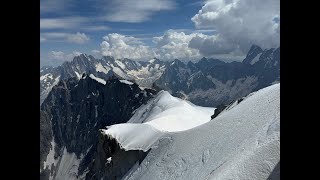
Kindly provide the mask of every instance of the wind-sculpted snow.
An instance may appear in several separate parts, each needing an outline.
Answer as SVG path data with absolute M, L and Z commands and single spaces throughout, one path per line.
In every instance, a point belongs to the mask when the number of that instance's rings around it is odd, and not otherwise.
M 251 180 L 262 179 L 267 179 L 268 177 L 280 160 L 280 84 L 275 84 L 252 94 L 236 105 L 222 113 L 211 121 L 186 131 L 166 133 L 164 137 L 170 141 L 162 142 L 165 138 L 160 138 L 158 142 L 154 143 L 158 145 L 153 147 L 141 164 L 122 179 L 129 180 L 158 180 L 168 179 L 208 180 L 241 179 Z
M 122 124 L 118 124 L 113 126 L 106 130 L 102 130 L 105 134 L 114 138 L 119 142 L 121 147 L 126 150 L 142 150 L 145 152 L 150 149 L 150 148 L 163 134 L 162 132 L 158 130 L 147 124 L 137 124 L 126 123 Z
M 167 131 L 172 132 L 181 131 L 193 128 L 209 121 L 211 116 L 214 112 L 214 108 L 197 106 L 188 101 L 184 100 L 171 96 L 169 92 L 165 91 L 160 91 L 154 99 L 149 100 L 148 104 L 142 106 L 136 110 L 134 115 L 127 123 L 143 123 L 148 124 L 161 131 Z
M 142 106 L 136 110 L 134 115 L 128 122 L 128 123 L 112 125 L 107 130 L 103 130 L 104 134 L 108 135 L 116 139 L 125 150 L 139 150 L 148 151 L 154 144 L 158 140 L 169 132 L 175 132 L 187 130 L 193 128 L 209 121 L 211 116 L 214 112 L 214 108 L 196 106 L 189 102 L 172 96 L 167 91 L 160 91 L 154 99 L 149 100 L 147 104 Z

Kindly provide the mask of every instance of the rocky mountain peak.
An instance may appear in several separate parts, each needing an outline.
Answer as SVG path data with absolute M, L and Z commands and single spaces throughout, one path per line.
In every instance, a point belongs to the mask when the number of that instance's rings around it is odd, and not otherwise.
M 247 54 L 246 58 L 243 61 L 244 64 L 252 64 L 252 62 L 258 54 L 262 53 L 263 52 L 262 48 L 257 45 L 252 45 L 250 49 Z

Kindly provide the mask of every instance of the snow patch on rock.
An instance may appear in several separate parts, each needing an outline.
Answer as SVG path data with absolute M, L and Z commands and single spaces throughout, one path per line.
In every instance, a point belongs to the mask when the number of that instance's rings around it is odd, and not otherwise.
M 90 74 L 89 77 L 95 80 L 100 83 L 105 85 L 106 83 L 106 81 L 93 75 L 94 74 Z

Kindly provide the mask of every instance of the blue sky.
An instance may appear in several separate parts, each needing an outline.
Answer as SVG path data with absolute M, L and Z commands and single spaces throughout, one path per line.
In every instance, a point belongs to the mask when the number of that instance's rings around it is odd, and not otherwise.
M 195 0 L 102 0 L 40 0 L 40 29 L 41 65 L 58 65 L 65 61 L 70 61 L 76 55 L 80 53 L 91 54 L 98 58 L 104 55 L 112 55 L 119 59 L 125 57 L 140 60 L 147 60 L 153 57 L 165 60 L 176 58 L 184 60 L 195 60 L 204 56 L 235 60 L 242 60 L 250 44 L 257 44 L 267 48 L 279 45 L 280 13 L 279 0 L 271 0 L 267 3 L 262 0 L 249 4 L 249 0 L 211 0 L 205 1 Z M 260 13 L 254 18 L 250 17 L 256 12 Z M 267 7 L 260 11 L 259 6 Z

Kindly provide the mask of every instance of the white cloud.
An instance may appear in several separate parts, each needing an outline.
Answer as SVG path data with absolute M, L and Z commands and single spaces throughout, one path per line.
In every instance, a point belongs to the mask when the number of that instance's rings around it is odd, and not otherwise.
M 184 32 L 178 32 L 170 30 L 169 30 L 162 36 L 153 38 L 153 42 L 154 42 L 156 46 L 153 50 L 157 58 L 167 60 L 179 59 L 184 60 L 182 59 L 192 60 L 196 59 L 200 57 L 199 51 L 195 49 L 189 48 L 188 45 L 190 41 L 193 37 L 200 36 L 202 37 L 207 35 L 205 35 L 198 33 L 185 34 Z
M 162 35 L 163 36 L 153 37 L 152 41 L 155 45 L 151 47 L 146 45 L 138 38 L 114 33 L 108 35 L 103 38 L 104 40 L 101 44 L 101 54 L 107 56 L 113 56 L 116 58 L 127 58 L 140 60 L 144 60 L 149 59 L 155 57 L 164 60 L 172 60 L 176 59 L 185 60 L 197 60 L 203 56 L 212 57 L 222 57 L 227 60 L 233 56 L 239 56 L 243 57 L 242 54 L 236 51 L 228 52 L 234 49 L 234 46 L 230 46 L 219 39 L 219 36 L 213 35 L 211 36 L 200 33 L 193 33 L 187 34 L 183 32 L 178 32 L 174 30 L 169 30 Z M 219 43 L 218 48 L 214 50 L 210 49 L 212 41 Z
M 101 52 L 98 50 L 94 50 L 96 49 L 90 51 L 95 54 L 97 54 Z
M 65 61 L 69 61 L 73 60 L 74 57 L 80 55 L 81 53 L 77 51 L 73 51 L 72 53 L 67 54 L 61 51 L 52 51 L 48 53 L 48 59 L 51 60 L 56 61 L 56 63 L 60 63 Z
M 116 22 L 123 22 L 136 23 L 145 21 L 149 20 L 152 15 L 158 11 L 169 10 L 175 9 L 176 5 L 174 1 L 174 0 L 137 0 L 133 1 L 121 0 L 112 0 L 107 2 L 110 3 L 106 6 L 106 10 L 107 14 L 105 18 L 107 21 Z
M 208 0 L 198 13 L 191 19 L 197 28 L 207 28 L 216 30 L 216 36 L 210 37 L 207 39 L 195 38 L 189 46 L 195 48 L 205 55 L 232 53 L 239 52 L 246 53 L 252 44 L 256 44 L 264 48 L 279 46 L 280 36 L 279 31 L 280 27 L 279 23 L 273 19 L 280 19 L 280 4 L 279 0 Z
M 206 36 L 198 36 L 198 35 L 194 37 L 190 40 L 189 47 L 194 49 L 198 49 L 200 53 L 204 56 L 209 56 L 221 54 L 227 54 L 231 53 L 236 50 L 238 46 L 236 44 L 226 41 L 219 33 L 218 35 Z
M 82 28 L 83 30 L 90 31 L 103 31 L 112 29 L 108 26 L 86 26 Z
M 147 59 L 154 57 L 154 56 L 150 48 L 151 47 L 146 46 L 140 41 L 137 38 L 129 36 L 125 36 L 120 34 L 114 33 L 112 33 L 102 38 L 105 40 L 101 43 L 101 54 L 105 56 L 112 56 L 116 58 L 125 58 L 136 59 L 140 60 Z
M 280 5 L 279 0 L 271 0 L 267 1 L 261 0 L 207 0 L 197 14 L 191 19 L 199 30 L 190 31 L 182 30 L 170 30 L 166 32 L 161 36 L 153 37 L 153 42 L 156 47 L 151 47 L 144 45 L 136 38 L 117 34 L 109 35 L 101 45 L 103 55 L 112 55 L 121 58 L 125 57 L 135 59 L 146 59 L 152 55 L 162 60 L 183 59 L 190 60 L 197 59 L 203 56 L 223 59 L 228 60 L 242 60 L 252 44 L 257 44 L 263 48 L 267 48 L 279 46 L 280 36 L 280 27 L 279 23 L 280 19 Z M 132 17 L 126 17 L 126 13 L 131 11 L 119 11 L 126 20 L 123 22 L 131 22 L 130 18 L 135 18 L 134 13 Z M 142 18 L 136 18 L 137 22 L 146 20 Z M 131 5 L 130 2 L 123 7 Z M 115 18 L 118 22 L 123 20 L 119 19 Z M 120 5 L 123 2 L 119 1 Z
M 65 53 L 61 51 L 52 51 L 48 54 L 51 59 L 56 60 L 64 60 L 65 58 Z
M 82 24 L 88 22 L 88 19 L 84 17 L 65 17 L 63 18 L 41 18 L 40 21 L 40 29 L 70 29 L 78 27 L 81 27 Z
M 41 37 L 47 41 L 51 41 L 66 42 L 74 43 L 79 44 L 83 44 L 90 40 L 90 38 L 84 33 L 82 33 L 78 32 L 74 34 L 70 33 L 69 33 L 51 32 L 49 33 L 41 33 Z
M 48 39 L 64 39 L 68 34 L 69 33 L 54 32 L 50 32 L 48 33 L 42 33 L 40 34 L 43 38 Z
M 72 61 L 74 57 L 80 55 L 81 53 L 77 51 L 74 51 L 70 53 L 66 53 L 62 51 L 49 51 L 51 52 L 47 53 L 40 52 L 40 66 L 58 66 L 65 62 L 66 61 Z
M 95 50 L 91 50 L 91 53 L 95 56 L 101 56 L 101 52 L 99 50 L 93 49 Z
M 104 37 L 104 40 L 101 44 L 101 51 L 102 55 L 108 56 L 113 56 L 116 58 L 127 58 L 141 60 L 146 60 L 151 58 L 156 57 L 163 60 L 184 59 L 196 59 L 200 57 L 199 51 L 188 47 L 189 41 L 197 35 L 201 36 L 201 37 L 206 35 L 194 33 L 188 35 L 183 32 L 178 32 L 169 30 L 162 36 L 152 38 L 155 45 L 153 48 L 149 46 L 145 45 L 137 38 L 114 33 L 108 35 Z
M 88 42 L 90 38 L 85 34 L 83 33 L 78 32 L 75 34 L 69 34 L 67 37 L 67 41 L 79 44 L 83 44 L 87 42 L 87 40 Z
M 108 35 L 103 38 L 104 40 L 101 44 L 101 54 L 105 56 L 112 56 L 119 59 L 124 58 L 139 60 L 146 60 L 155 57 L 164 60 L 172 60 L 176 59 L 185 60 L 192 60 L 190 61 L 198 60 L 204 56 L 216 58 L 224 60 L 243 60 L 244 54 L 238 49 L 236 45 L 230 44 L 221 39 L 219 35 L 208 35 L 200 33 L 193 33 L 185 34 L 187 33 L 173 30 L 169 30 L 161 36 L 153 37 L 153 47 L 144 44 L 139 38 L 113 33 Z M 98 51 L 94 49 L 93 53 L 98 53 Z M 217 48 L 212 49 L 212 45 Z

